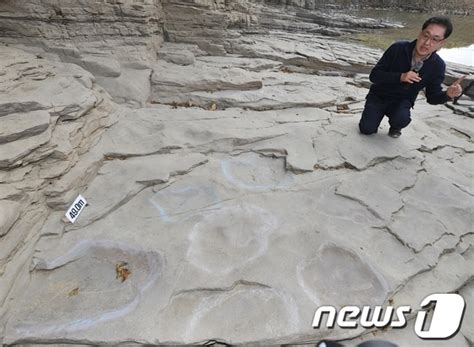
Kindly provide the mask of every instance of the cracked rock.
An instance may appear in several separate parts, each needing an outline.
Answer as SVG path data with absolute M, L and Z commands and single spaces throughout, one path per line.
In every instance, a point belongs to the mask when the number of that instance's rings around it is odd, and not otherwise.
M 363 329 L 313 329 L 311 324 L 317 306 L 409 304 L 415 307 L 431 292 L 461 292 L 471 306 L 473 248 L 472 119 L 447 105 L 429 106 L 422 94 L 417 101 L 412 122 L 399 139 L 389 138 L 386 118 L 375 135 L 362 137 L 357 127 L 369 86 L 368 73 L 382 52 L 329 36 L 352 31 L 354 24 L 382 28 L 387 23 L 353 19 L 348 15 L 315 13 L 307 0 L 304 10 L 283 12 L 266 1 L 63 1 L 60 5 L 30 0 L 0 3 L 0 39 L 10 45 L 0 45 L 0 307 L 0 339 L 2 343 L 165 344 L 195 344 L 213 341 L 231 344 L 314 344 L 322 338 L 354 342 L 373 336 Z M 378 336 L 397 339 L 402 346 L 422 344 L 409 329 L 373 331 Z M 79 193 L 89 201 L 75 224 L 66 223 L 64 213 Z M 451 342 L 463 347 L 473 338 L 469 322 Z M 448 66 L 448 78 L 463 73 Z M 466 95 L 459 104 L 471 102 Z

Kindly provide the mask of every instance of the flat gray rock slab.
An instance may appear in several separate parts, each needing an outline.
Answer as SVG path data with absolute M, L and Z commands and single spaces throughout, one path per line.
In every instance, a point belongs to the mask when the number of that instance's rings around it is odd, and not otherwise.
M 313 331 L 310 326 L 315 307 L 327 302 L 340 307 L 353 303 L 375 305 L 386 302 L 396 287 L 405 288 L 395 296 L 396 302 L 405 302 L 409 296 L 414 306 L 430 290 L 426 286 L 433 280 L 416 275 L 435 265 L 433 276 L 447 274 L 452 265 L 465 270 L 447 277 L 444 290 L 451 290 L 465 281 L 468 269 L 464 254 L 437 260 L 434 245 L 439 255 L 451 244 L 432 241 L 433 245 L 414 250 L 411 241 L 402 242 L 384 227 L 389 225 L 391 211 L 399 208 L 400 201 L 385 211 L 375 204 L 378 199 L 399 201 L 393 192 L 400 192 L 402 198 L 416 187 L 417 173 L 423 167 L 420 158 L 399 158 L 367 168 L 365 173 L 354 170 L 316 171 L 303 175 L 293 175 L 286 171 L 283 158 L 272 158 L 255 153 L 207 155 L 208 161 L 169 184 L 164 181 L 142 191 L 121 206 L 86 226 L 68 231 L 55 247 L 37 253 L 33 278 L 27 291 L 43 286 L 43 269 L 49 269 L 47 283 L 71 283 L 62 292 L 62 309 L 68 310 L 58 322 L 48 305 L 37 305 L 47 294 L 41 291 L 15 314 L 7 327 L 6 341 L 13 341 L 20 336 L 28 339 L 70 337 L 71 341 L 87 341 L 100 338 L 114 343 L 131 336 L 150 341 L 192 343 L 203 342 L 215 337 L 231 343 L 261 341 L 269 343 L 315 340 L 322 337 L 343 338 L 358 336 L 358 331 L 326 330 Z M 134 276 L 142 261 L 127 257 L 131 272 L 130 278 L 122 284 L 115 278 L 114 263 L 125 257 L 115 255 L 103 265 L 95 264 L 98 276 L 84 280 L 85 267 L 91 267 L 87 251 L 78 261 L 78 249 L 82 249 L 83 240 L 100 240 L 99 245 L 125 244 L 147 254 L 156 252 L 166 260 L 159 272 L 161 276 L 138 296 Z M 359 180 L 365 177 L 373 184 L 381 174 L 392 184 L 381 189 L 381 196 L 370 195 Z M 99 306 L 89 306 L 91 281 L 100 287 L 95 295 L 102 298 Z M 426 217 L 421 214 L 405 223 L 401 215 L 394 214 L 394 218 L 407 228 Z M 157 179 L 157 175 L 143 169 L 130 171 L 145 180 Z M 106 283 L 108 290 L 128 284 L 130 291 L 117 290 L 117 296 L 103 296 Z M 132 158 L 121 161 L 124 168 L 145 162 Z M 106 166 L 96 182 L 100 186 L 107 182 Z M 110 253 L 95 245 L 96 255 L 90 261 Z M 84 303 L 79 310 L 70 311 L 68 301 Z M 85 317 L 96 324 L 86 327 L 76 323 Z M 421 281 L 419 288 L 405 285 L 413 280 Z M 360 190 L 345 191 L 350 181 Z M 385 254 L 397 253 L 396 263 Z M 137 296 L 140 302 L 131 310 L 130 306 Z M 28 313 L 33 304 L 35 315 Z M 86 208 L 92 210 L 98 205 L 92 204 Z M 109 172 L 120 172 L 119 166 Z M 398 181 L 401 172 L 407 174 Z M 36 315 L 50 319 L 35 319 Z
M 140 296 L 159 278 L 163 261 L 157 253 L 147 252 L 122 244 L 98 240 L 84 240 L 69 252 L 51 260 L 37 263 L 33 271 L 33 275 L 31 284 L 39 289 L 33 293 L 27 293 L 24 304 L 18 307 L 19 320 L 14 329 L 18 332 L 28 335 L 35 334 L 66 333 L 70 331 L 86 329 L 104 321 L 118 318 L 135 309 L 139 302 Z M 25 304 L 34 301 L 35 305 Z M 126 270 L 129 274 L 123 275 Z M 118 269 L 123 269 L 121 274 Z
M 356 99 L 363 100 L 365 92 L 355 86 L 346 84 L 350 80 L 340 79 L 336 80 L 332 77 L 322 76 L 310 76 L 306 74 L 265 71 L 260 71 L 246 62 L 245 58 L 220 58 L 222 67 L 218 70 L 214 65 L 213 60 L 208 57 L 201 59 L 193 65 L 183 66 L 163 62 L 155 66 L 152 78 L 152 91 L 151 102 L 182 105 L 190 104 L 208 108 L 215 104 L 218 109 L 237 107 L 259 110 L 279 109 L 305 107 L 324 107 L 333 104 L 339 99 L 343 100 L 350 96 L 352 100 Z
M 0 148 L 0 168 L 7 168 L 13 166 L 18 166 L 22 163 L 20 160 L 28 155 L 33 152 L 41 146 L 49 142 L 51 138 L 51 129 L 47 128 L 45 131 L 37 135 L 20 139 L 16 141 L 3 144 Z M 48 154 L 38 154 L 34 156 L 33 160 L 38 160 L 44 158 Z
M 18 218 L 20 214 L 20 210 L 21 204 L 17 203 L 19 202 L 4 200 L 0 200 L 0 207 L 2 211 L 0 218 L 0 238 L 6 235 L 12 226 Z
M 331 39 L 327 37 L 307 34 L 291 34 L 275 31 L 268 35 L 253 35 L 250 42 L 238 43 L 232 45 L 233 53 L 291 63 L 318 69 L 325 69 L 336 68 L 349 71 L 358 72 L 366 72 L 371 64 L 375 64 L 380 57 L 382 52 L 376 49 L 367 48 L 362 46 Z
M 219 341 L 235 344 L 313 343 L 322 338 L 343 339 L 355 344 L 368 331 L 363 329 L 313 329 L 311 325 L 316 308 L 321 305 L 407 305 L 417 308 L 422 298 L 433 292 L 462 292 L 471 303 L 473 249 L 472 226 L 473 198 L 472 177 L 473 135 L 471 119 L 442 106 L 429 106 L 421 95 L 413 112 L 413 121 L 398 140 L 387 136 L 388 125 L 385 119 L 376 135 L 362 136 L 357 127 L 367 90 L 367 75 L 357 75 L 376 60 L 380 52 L 310 35 L 278 36 L 256 35 L 232 46 L 236 53 L 260 58 L 250 61 L 244 56 L 217 57 L 202 56 L 197 47 L 168 45 L 162 54 L 168 58 L 154 65 L 148 108 L 117 108 L 117 123 L 94 142 L 94 147 L 82 147 L 72 134 L 94 134 L 94 125 L 78 126 L 90 118 L 103 120 L 99 107 L 88 108 L 76 100 L 62 110 L 44 108 L 40 98 L 0 103 L 1 119 L 16 110 L 51 112 L 51 119 L 66 117 L 50 135 L 55 146 L 43 148 L 35 141 L 48 130 L 25 137 L 34 126 L 11 130 L 1 148 L 28 139 L 37 150 L 38 168 L 21 167 L 22 154 L 8 150 L 4 164 L 19 166 L 0 175 L 2 182 L 14 182 L 0 190 L 7 213 L 0 225 L 8 244 L 3 258 L 7 267 L 16 266 L 20 270 L 8 272 L 8 280 L 18 273 L 18 289 L 9 298 L 11 310 L 5 316 L 4 344 L 25 341 L 50 341 L 117 344 L 127 341 L 155 344 L 191 344 Z M 30 177 L 54 178 L 57 171 L 59 176 L 41 188 L 41 207 L 19 218 L 4 201 L 21 201 L 18 192 L 35 189 Z M 75 224 L 65 224 L 64 211 L 79 193 L 89 202 Z M 36 214 L 45 216 L 20 260 L 9 262 L 9 256 L 27 236 Z M 410 328 L 398 331 L 377 331 L 377 336 L 413 345 L 418 341 Z M 99 60 L 86 61 L 108 78 L 128 78 L 134 69 L 104 68 Z M 64 87 L 87 98 L 92 82 L 85 75 Z M 292 72 L 280 66 L 293 63 L 312 71 L 336 69 L 344 76 Z M 463 347 L 473 334 L 466 326 L 452 342 Z M 61 175 L 64 158 L 71 158 L 71 166 Z
M 170 154 L 162 155 L 148 156 L 146 161 L 139 157 L 129 159 L 124 161 L 120 160 L 109 161 L 104 164 L 98 172 L 98 178 L 82 193 L 86 198 L 90 207 L 85 210 L 80 219 L 73 227 L 80 228 L 97 220 L 121 206 L 131 199 L 135 195 L 146 187 L 168 182 L 174 176 L 186 174 L 195 167 L 204 164 L 207 160 L 205 156 L 199 154 L 177 155 Z
M 10 114 L 1 118 L 2 122 L 2 128 L 0 131 L 0 144 L 2 144 L 16 140 L 20 138 L 32 136 L 40 133 L 46 130 L 50 124 L 50 114 L 45 111 L 33 111 L 33 112 L 22 114 Z

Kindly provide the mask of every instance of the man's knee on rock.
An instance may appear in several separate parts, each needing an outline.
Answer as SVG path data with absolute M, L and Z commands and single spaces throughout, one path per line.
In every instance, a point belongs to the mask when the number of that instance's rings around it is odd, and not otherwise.
M 378 127 L 369 126 L 362 123 L 359 123 L 359 127 L 360 133 L 365 134 L 363 135 L 368 135 L 376 133 L 378 129 L 377 129 Z

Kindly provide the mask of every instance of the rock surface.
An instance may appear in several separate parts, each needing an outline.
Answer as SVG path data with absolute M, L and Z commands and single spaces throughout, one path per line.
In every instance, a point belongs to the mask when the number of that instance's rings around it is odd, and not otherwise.
M 368 8 L 377 8 L 381 9 L 390 8 L 398 10 L 420 12 L 427 11 L 427 12 L 468 14 L 472 14 L 474 10 L 474 5 L 470 2 L 462 0 L 435 0 L 428 3 L 420 0 L 389 0 L 354 0 L 349 2 L 345 0 L 333 0 L 330 4 L 336 8 L 345 8 L 349 5 L 355 8 L 359 8 L 363 9 Z M 307 0 L 303 1 L 299 0 L 278 0 L 280 4 L 295 6 L 309 9 L 316 8 L 327 3 L 321 0 Z
M 196 55 L 225 55 L 234 51 L 233 45 L 241 43 L 242 35 L 238 30 L 264 32 L 271 30 L 280 30 L 338 35 L 364 29 L 392 27 L 397 25 L 371 19 L 357 18 L 340 11 L 336 13 L 303 9 L 293 10 L 285 14 L 281 7 L 266 2 L 243 0 L 230 2 L 221 0 L 155 0 L 95 1 L 89 0 L 78 2 L 70 0 L 59 3 L 30 0 L 21 2 L 9 0 L 0 3 L 0 41 L 16 46 L 49 59 L 77 64 L 96 76 L 98 84 L 107 90 L 116 102 L 134 107 L 144 107 L 150 96 L 151 89 L 149 81 L 152 68 L 158 58 L 181 65 L 192 64 Z M 173 46 L 174 42 L 193 47 L 186 54 L 182 45 Z
M 375 136 L 362 136 L 356 129 L 369 83 L 367 73 L 380 55 L 378 51 L 303 32 L 248 33 L 226 29 L 224 23 L 238 23 L 251 14 L 270 9 L 259 3 L 176 1 L 124 3 L 117 15 L 117 2 L 98 3 L 88 10 L 120 25 L 100 26 L 83 42 L 74 37 L 91 28 L 90 22 L 69 24 L 73 18 L 89 18 L 83 8 L 73 1 L 53 13 L 38 5 L 30 10 L 15 2 L 5 2 L 13 9 L 22 9 L 42 23 L 49 12 L 55 25 L 39 25 L 36 33 L 51 44 L 59 27 L 70 30 L 65 41 L 78 46 L 57 53 L 47 44 L 42 56 L 1 44 L 0 83 L 0 339 L 4 344 L 41 342 L 91 344 L 172 344 L 218 342 L 233 344 L 314 343 L 322 338 L 345 340 L 348 346 L 375 337 L 388 339 L 403 346 L 423 345 L 410 327 L 402 330 L 312 329 L 314 310 L 321 305 L 410 305 L 417 311 L 421 300 L 433 292 L 460 292 L 468 304 L 465 323 L 455 338 L 437 344 L 462 347 L 472 345 L 473 247 L 473 140 L 471 98 L 467 95 L 456 104 L 429 106 L 421 94 L 413 112 L 413 121 L 398 140 L 388 137 L 386 119 Z M 89 201 L 75 224 L 67 223 L 64 213 L 79 193 Z M 176 38 L 187 30 L 193 33 L 188 43 L 167 42 L 154 52 L 150 46 L 155 34 Z M 128 45 L 108 49 L 107 35 L 119 39 L 121 44 L 137 40 L 136 56 L 127 58 Z M 1 24 L 7 42 L 18 29 L 18 16 Z M 197 18 L 196 27 L 185 27 L 191 18 Z M 450 79 L 462 72 L 457 66 Z M 111 97 L 129 106 L 118 106 Z
M 0 70 L 5 72 L 0 77 L 0 120 L 1 126 L 0 163 L 0 277 L 2 278 L 0 288 L 0 302 L 5 303 L 9 292 L 14 292 L 13 286 L 20 269 L 28 266 L 40 230 L 50 211 L 47 206 L 47 188 L 55 185 L 58 178 L 66 175 L 82 156 L 92 148 L 106 128 L 112 125 L 115 120 L 117 106 L 110 101 L 110 96 L 101 88 L 96 85 L 92 75 L 76 65 L 47 61 L 20 50 L 1 45 L 0 49 L 2 57 Z M 2 304 L 1 316 L 5 317 L 6 307 Z

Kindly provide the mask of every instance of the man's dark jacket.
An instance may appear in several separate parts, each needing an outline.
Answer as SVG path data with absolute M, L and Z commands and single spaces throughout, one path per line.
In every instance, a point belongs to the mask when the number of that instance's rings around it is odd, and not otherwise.
M 371 72 L 369 77 L 372 84 L 368 97 L 369 100 L 372 94 L 387 101 L 408 99 L 413 106 L 420 90 L 426 87 L 426 92 L 427 102 L 431 104 L 441 104 L 447 102 L 449 98 L 446 93 L 442 91 L 441 85 L 444 81 L 446 64 L 434 51 L 429 58 L 425 60 L 423 66 L 419 72 L 419 76 L 423 79 L 420 82 L 411 84 L 403 83 L 400 80 L 401 74 L 411 70 L 411 64 L 414 48 L 415 50 L 416 40 L 411 42 L 404 41 L 397 42 L 391 45 L 383 55 Z

